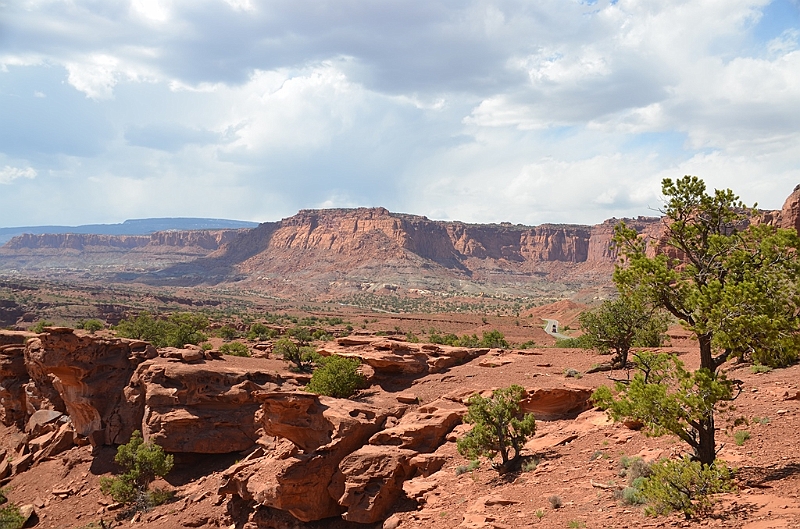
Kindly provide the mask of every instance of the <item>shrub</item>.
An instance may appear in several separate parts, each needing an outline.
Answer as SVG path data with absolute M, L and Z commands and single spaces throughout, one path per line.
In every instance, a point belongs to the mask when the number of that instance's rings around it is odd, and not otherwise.
M 248 347 L 244 344 L 240 342 L 230 342 L 224 344 L 219 347 L 219 352 L 225 355 L 237 356 L 242 357 L 251 357 Z
M 123 470 L 123 474 L 113 478 L 104 477 L 101 481 L 101 491 L 105 494 L 109 494 L 116 502 L 133 506 L 135 510 L 147 510 L 151 507 L 169 499 L 169 493 L 159 490 L 152 493 L 148 490 L 149 486 L 156 477 L 162 477 L 169 473 L 173 466 L 173 456 L 165 454 L 160 446 L 149 442 L 144 443 L 141 434 L 138 430 L 133 432 L 129 443 L 122 445 L 118 448 L 115 460 Z
M 54 322 L 46 320 L 39 320 L 35 325 L 31 327 L 31 331 L 38 334 L 43 332 L 45 327 L 50 327 L 55 325 Z
M 5 529 L 21 529 L 24 525 L 26 521 L 22 515 L 19 508 L 15 504 L 10 504 L 0 508 L 0 528 Z
M 418 337 L 413 333 L 410 331 L 406 333 L 405 337 L 407 342 L 414 343 L 419 343 L 420 341 L 419 337 Z
M 535 420 L 532 414 L 522 414 L 519 405 L 524 389 L 516 384 L 507 388 L 495 390 L 489 399 L 473 394 L 468 401 L 468 412 L 463 422 L 474 424 L 473 429 L 458 441 L 457 446 L 459 453 L 471 458 L 485 457 L 492 459 L 499 453 L 502 461 L 491 465 L 501 474 L 515 469 L 521 458 L 521 449 L 526 439 L 535 432 Z
M 330 341 L 332 338 L 330 334 L 329 334 L 325 331 L 321 329 L 318 329 L 312 333 L 312 336 L 313 340 L 324 341 Z
M 239 331 L 231 326 L 227 325 L 217 329 L 216 334 L 221 338 L 227 341 L 233 340 L 239 336 Z
M 86 320 L 81 319 L 76 322 L 75 328 L 89 331 L 92 334 L 99 330 L 102 330 L 105 326 L 101 321 L 96 319 L 92 319 Z
M 261 340 L 266 340 L 271 339 L 277 336 L 277 331 L 261 323 L 255 323 L 251 325 L 247 334 L 247 338 L 254 341 Z
M 718 461 L 709 466 L 692 460 L 687 456 L 680 460 L 663 460 L 651 465 L 653 473 L 651 477 L 646 479 L 641 487 L 640 497 L 649 504 L 645 512 L 651 515 L 666 514 L 673 511 L 681 511 L 687 519 L 709 513 L 713 505 L 711 494 L 732 491 L 730 470 L 723 464 Z
M 273 348 L 273 352 L 277 355 L 281 356 L 282 358 L 295 364 L 295 370 L 302 372 L 311 372 L 314 363 L 320 358 L 313 347 L 300 347 L 287 338 L 282 338 L 276 342 Z
M 586 349 L 591 347 L 584 336 L 573 338 L 557 338 L 556 340 L 555 347 L 562 348 L 581 348 Z
M 751 435 L 749 431 L 745 430 L 739 430 L 734 433 L 734 439 L 737 446 L 743 446 L 746 441 L 750 439 Z
M 551 495 L 553 496 L 548 497 L 548 501 L 553 509 L 558 509 L 562 507 L 563 506 L 563 502 L 560 496 L 556 495 Z
M 565 377 L 570 378 L 574 378 L 578 379 L 582 378 L 582 374 L 578 371 L 573 368 L 567 368 L 563 373 Z
M 207 340 L 207 336 L 202 331 L 208 327 L 208 319 L 205 315 L 190 313 L 176 313 L 165 319 L 156 319 L 149 313 L 144 311 L 135 318 L 124 319 L 115 328 L 117 335 L 126 338 L 140 339 L 151 343 L 156 347 L 182 347 L 186 344 L 195 344 Z
M 455 473 L 457 476 L 463 474 L 467 472 L 471 472 L 475 470 L 480 467 L 480 461 L 476 459 L 471 461 L 468 465 L 460 465 L 456 468 Z
M 500 348 L 507 349 L 509 346 L 508 342 L 505 339 L 503 333 L 497 330 L 493 330 L 488 332 L 484 331 L 482 334 L 482 338 L 480 344 L 481 347 L 494 348 Z
M 768 366 L 756 363 L 756 364 L 752 365 L 751 368 L 751 372 L 755 374 L 759 374 L 771 372 L 772 368 Z
M 287 333 L 290 336 L 294 338 L 298 341 L 300 346 L 304 346 L 313 340 L 313 336 L 308 328 L 300 326 L 288 330 Z
M 315 371 L 306 389 L 314 393 L 339 398 L 348 398 L 354 394 L 358 388 L 363 386 L 365 382 L 364 376 L 358 370 L 360 364 L 359 360 L 334 355 L 320 360 L 322 366 Z

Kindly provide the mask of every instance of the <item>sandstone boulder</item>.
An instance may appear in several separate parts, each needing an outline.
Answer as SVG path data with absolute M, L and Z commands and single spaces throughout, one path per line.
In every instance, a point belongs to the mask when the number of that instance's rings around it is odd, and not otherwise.
M 235 494 L 248 501 L 254 501 L 265 506 L 286 511 L 302 521 L 317 520 L 341 514 L 344 510 L 330 493 L 328 487 L 342 460 L 367 443 L 368 439 L 380 429 L 391 412 L 343 399 L 336 399 L 298 392 L 286 395 L 279 392 L 269 392 L 259 396 L 265 402 L 259 417 L 265 435 L 277 435 L 289 439 L 302 449 L 303 453 L 274 453 L 235 465 L 225 473 L 220 494 Z M 312 429 L 313 433 L 303 432 L 305 428 Z
M 39 409 L 54 409 L 68 414 L 77 433 L 88 437 L 95 444 L 122 442 L 129 437 L 134 425 L 125 430 L 126 422 L 120 418 L 127 415 L 128 404 L 124 398 L 123 391 L 137 365 L 156 354 L 155 349 L 146 342 L 114 338 L 104 338 L 63 328 L 50 328 L 35 339 L 29 341 L 25 354 L 26 367 L 32 381 L 26 385 L 27 403 L 35 408 L 27 410 L 32 413 Z
M 591 408 L 590 398 L 593 390 L 589 388 L 574 386 L 564 386 L 557 388 L 527 388 L 520 403 L 521 412 L 534 414 L 536 420 L 556 420 L 575 416 Z M 443 396 L 445 399 L 466 404 L 470 396 L 477 393 L 486 398 L 491 397 L 493 389 L 460 389 Z
M 282 380 L 279 376 L 264 369 L 260 361 L 252 358 L 229 358 L 188 364 L 181 358 L 174 359 L 158 357 L 141 364 L 131 378 L 130 383 L 125 389 L 126 400 L 136 413 L 124 418 L 131 423 L 122 425 L 120 431 L 141 429 L 144 439 L 158 444 L 167 452 L 224 453 L 246 450 L 253 447 L 258 438 L 255 414 L 261 403 L 254 397 L 258 393 L 277 389 Z
M 591 388 L 568 386 L 569 387 L 530 389 L 526 390 L 526 395 L 520 403 L 521 410 L 525 413 L 533 413 L 537 420 L 555 420 L 576 415 L 591 408 L 590 399 L 593 392 Z
M 396 425 L 376 433 L 368 442 L 372 445 L 389 445 L 424 453 L 435 451 L 444 441 L 448 433 L 458 424 L 466 413 L 466 407 L 450 401 L 438 400 L 405 414 Z
M 372 369 L 377 377 L 386 377 L 400 375 L 420 376 L 429 373 L 440 372 L 455 365 L 461 364 L 489 352 L 486 348 L 478 349 L 446 346 L 442 345 L 410 343 L 393 337 L 343 337 L 325 345 L 317 351 L 323 356 L 337 355 L 345 357 L 358 358 Z
M 403 491 L 403 482 L 414 474 L 410 461 L 417 453 L 393 446 L 373 446 L 367 445 L 343 459 L 328 488 L 330 494 L 338 499 L 338 503 L 347 509 L 342 518 L 350 522 L 370 524 L 376 522 L 386 517 L 390 509 Z

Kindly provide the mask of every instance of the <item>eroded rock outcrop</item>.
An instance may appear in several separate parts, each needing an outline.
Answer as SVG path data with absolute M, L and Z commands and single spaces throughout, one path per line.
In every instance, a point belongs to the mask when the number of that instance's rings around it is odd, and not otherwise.
M 26 369 L 24 356 L 27 340 L 35 338 L 36 334 L 24 332 L 3 331 L 0 335 L 0 421 L 7 425 L 15 424 L 21 428 L 26 418 L 25 384 L 30 380 Z
M 441 468 L 445 461 L 443 456 L 434 453 L 445 441 L 448 433 L 459 423 L 466 410 L 464 406 L 451 401 L 438 401 L 403 414 L 404 406 L 387 411 L 348 400 L 323 397 L 303 392 L 276 392 L 259 394 L 263 404 L 257 417 L 264 435 L 291 441 L 293 450 L 279 444 L 263 456 L 242 462 L 228 471 L 220 493 L 232 494 L 265 507 L 287 511 L 300 520 L 309 521 L 340 515 L 349 522 L 373 523 L 386 517 L 397 499 L 403 492 L 403 482 L 417 475 L 428 476 Z
M 88 438 L 95 444 L 108 444 L 125 441 L 135 427 L 130 417 L 135 412 L 124 398 L 123 391 L 137 366 L 144 361 L 157 355 L 156 350 L 146 342 L 116 338 L 101 338 L 86 334 L 78 334 L 68 328 L 48 328 L 45 332 L 30 340 L 25 351 L 25 365 L 32 382 L 27 383 L 26 394 L 28 412 L 32 413 L 38 409 L 54 409 L 68 414 L 77 433 Z
M 566 386 L 555 388 L 526 388 L 520 403 L 520 408 L 523 413 L 532 413 L 537 420 L 556 420 L 573 417 L 591 408 L 590 398 L 593 391 L 590 387 Z M 493 393 L 491 389 L 482 390 L 464 389 L 445 395 L 445 399 L 465 404 L 471 395 L 477 393 L 487 398 Z
M 169 452 L 212 453 L 225 453 L 245 450 L 254 446 L 258 436 L 256 432 L 259 427 L 253 418 L 261 403 L 254 398 L 256 393 L 277 389 L 283 380 L 273 372 L 266 371 L 257 359 L 225 357 L 216 360 L 198 361 L 196 355 L 186 354 L 176 358 L 159 357 L 140 364 L 123 393 L 131 413 L 124 420 L 129 421 L 120 428 L 121 434 L 130 429 L 140 429 L 145 439 L 156 443 Z
M 344 337 L 326 344 L 317 350 L 323 356 L 336 355 L 346 357 L 357 358 L 372 368 L 378 377 L 401 375 L 419 376 L 430 373 L 436 373 L 471 360 L 489 352 L 489 348 L 466 348 L 432 344 L 411 343 L 394 337 Z
M 398 416 L 402 410 L 389 411 L 350 401 L 301 393 L 271 392 L 261 396 L 264 402 L 261 420 L 266 435 L 282 434 L 297 444 L 302 452 L 270 454 L 241 463 L 228 471 L 221 493 L 238 495 L 246 500 L 252 500 L 262 505 L 287 511 L 302 521 L 317 520 L 341 514 L 345 510 L 329 492 L 328 487 L 342 460 L 366 444 L 370 437 L 382 428 L 386 420 L 393 413 Z M 305 410 L 306 417 L 295 416 L 296 410 Z M 305 427 L 312 430 L 312 435 L 304 432 Z

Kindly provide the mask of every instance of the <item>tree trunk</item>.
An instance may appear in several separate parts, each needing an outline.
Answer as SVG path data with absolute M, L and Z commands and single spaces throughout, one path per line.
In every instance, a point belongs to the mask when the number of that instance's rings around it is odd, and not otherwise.
M 705 418 L 700 421 L 700 429 L 698 432 L 698 438 L 699 444 L 695 451 L 695 455 L 699 461 L 704 465 L 711 465 L 715 460 L 716 455 L 715 436 L 715 429 L 713 411 L 710 416 Z
M 716 455 L 714 413 L 712 409 L 700 422 L 700 428 L 698 432 L 698 439 L 699 445 L 696 449 L 696 457 L 703 465 L 710 465 L 714 462 Z M 712 333 L 698 334 L 700 349 L 701 363 L 700 367 L 705 368 L 715 374 L 717 367 L 712 352 Z
M 712 372 L 715 372 L 717 365 L 716 367 L 712 351 L 712 333 L 705 333 L 703 334 L 698 334 L 698 337 L 700 349 L 701 362 L 700 367 L 708 369 Z

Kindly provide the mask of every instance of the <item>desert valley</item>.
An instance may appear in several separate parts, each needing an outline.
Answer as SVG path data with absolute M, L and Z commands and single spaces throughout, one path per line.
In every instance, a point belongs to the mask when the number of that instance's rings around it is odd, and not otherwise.
M 646 517 L 641 504 L 629 498 L 634 466 L 687 454 L 688 447 L 673 436 L 650 437 L 637 421 L 615 422 L 591 400 L 595 389 L 632 377 L 630 367 L 607 370 L 608 357 L 572 344 L 581 335 L 579 315 L 616 296 L 612 276 L 618 255 L 612 240 L 616 218 L 595 226 L 557 225 L 466 224 L 364 208 L 343 210 L 305 210 L 287 219 L 250 228 L 165 231 L 136 235 L 70 234 L 22 234 L 0 246 L 0 346 L 0 478 L 5 496 L 27 519 L 25 527 L 60 528 L 140 527 L 321 528 L 531 528 L 722 527 L 760 529 L 800 526 L 800 460 L 796 455 L 796 433 L 800 425 L 799 365 L 772 370 L 730 360 L 721 369 L 740 384 L 734 412 L 717 418 L 717 457 L 736 470 L 730 491 L 714 495 L 714 508 L 690 519 L 679 513 Z M 535 417 L 535 432 L 524 441 L 517 467 L 498 473 L 487 457 L 465 458 L 458 444 L 474 426 L 465 421 L 474 393 L 487 397 L 513 383 L 523 388 L 519 410 Z M 116 452 L 136 431 L 173 458 L 174 467 L 151 484 L 165 495 L 162 501 L 138 506 L 115 501 L 101 482 L 120 473 Z M 334 358 L 357 359 L 362 383 L 348 399 L 313 393 L 313 367 Z M 135 326 L 200 321 L 201 338 L 180 344 L 127 336 Z M 663 346 L 651 350 L 676 354 L 691 370 L 699 367 L 698 343 L 693 334 L 672 320 Z M 796 230 L 800 225 L 800 192 L 797 188 L 780 211 L 760 211 L 751 222 Z M 649 242 L 649 255 L 657 255 L 664 242 L 664 222 L 655 216 L 625 220 Z M 301 355 L 291 362 L 286 347 Z

